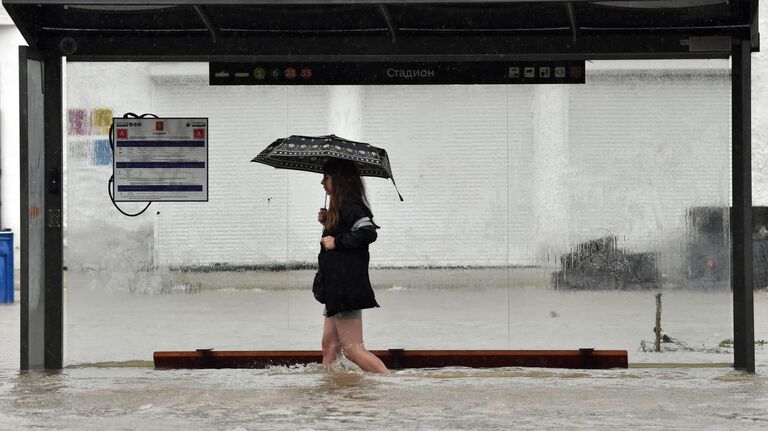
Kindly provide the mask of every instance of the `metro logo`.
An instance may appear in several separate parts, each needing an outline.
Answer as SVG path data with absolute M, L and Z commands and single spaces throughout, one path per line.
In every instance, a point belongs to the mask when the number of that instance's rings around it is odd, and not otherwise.
M 120 139 L 127 139 L 128 137 L 128 130 L 126 129 L 117 129 L 117 138 Z
M 204 138 L 204 129 L 196 129 L 198 128 L 194 129 L 194 138 Z

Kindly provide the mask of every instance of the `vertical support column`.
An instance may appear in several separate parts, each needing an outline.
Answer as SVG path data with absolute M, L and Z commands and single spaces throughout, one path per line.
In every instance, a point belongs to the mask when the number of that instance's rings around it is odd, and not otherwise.
M 21 306 L 20 337 L 20 368 L 23 370 L 44 368 L 45 318 L 44 260 L 44 221 L 42 215 L 44 211 L 44 189 L 43 184 L 44 166 L 44 132 L 43 60 L 35 52 L 25 47 L 20 47 L 19 54 L 20 138 L 20 183 L 21 187 L 20 202 L 20 302 Z
M 751 41 L 737 40 L 733 47 L 732 60 L 732 196 L 733 202 L 730 220 L 731 226 L 732 250 L 731 276 L 733 298 L 734 356 L 734 368 L 751 372 L 755 372 L 754 332 L 753 273 L 752 217 L 751 144 Z
M 329 133 L 339 136 L 346 139 L 358 141 L 362 139 L 362 108 L 363 90 L 362 86 L 344 85 L 330 86 L 329 117 Z
M 537 250 L 536 258 L 547 260 L 547 264 L 558 262 L 558 256 L 567 249 L 569 244 L 568 231 L 569 220 L 567 188 L 568 184 L 569 144 L 569 89 L 567 85 L 539 85 L 534 88 L 533 105 L 534 113 L 533 117 L 534 125 L 533 187 L 534 213 L 536 227 L 535 231 L 538 247 L 546 248 Z
M 61 369 L 63 365 L 63 241 L 62 222 L 63 218 L 62 181 L 63 166 L 62 69 L 63 62 L 61 56 L 54 53 L 44 58 L 44 81 L 43 79 L 45 115 L 45 243 L 44 255 L 45 259 L 45 369 Z
M 21 369 L 61 369 L 63 364 L 63 322 L 62 195 L 61 183 L 62 167 L 62 59 L 59 55 L 43 56 L 27 47 L 20 47 L 20 129 L 21 193 L 21 334 L 20 347 Z

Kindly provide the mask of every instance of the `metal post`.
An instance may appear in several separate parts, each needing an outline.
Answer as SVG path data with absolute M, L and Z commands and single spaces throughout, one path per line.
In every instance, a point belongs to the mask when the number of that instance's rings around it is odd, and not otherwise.
M 45 115 L 45 223 L 45 354 L 45 369 L 61 369 L 63 365 L 63 246 L 62 215 L 63 203 L 62 196 L 63 146 L 62 113 L 63 109 L 62 84 L 62 56 L 56 52 L 44 57 L 44 74 L 43 79 Z
M 62 75 L 62 59 L 60 55 L 45 55 L 26 47 L 20 47 L 20 118 L 21 204 L 21 331 L 20 349 L 21 369 L 61 369 L 63 365 L 63 294 L 62 225 L 61 221 L 62 201 Z
M 662 310 L 661 293 L 657 293 L 655 297 L 656 299 L 656 310 L 655 325 L 654 329 L 655 337 L 654 352 L 660 352 L 661 350 L 660 346 L 661 342 L 661 331 L 662 333 L 661 324 L 661 314 Z
M 730 221 L 732 244 L 732 275 L 734 346 L 734 368 L 751 372 L 755 372 L 754 331 L 752 221 L 751 164 L 751 40 L 736 40 L 733 47 L 732 60 L 732 193 L 733 203 Z

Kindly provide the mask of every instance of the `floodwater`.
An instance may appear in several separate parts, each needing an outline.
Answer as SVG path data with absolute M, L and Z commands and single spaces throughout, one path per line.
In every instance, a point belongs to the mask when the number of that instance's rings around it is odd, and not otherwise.
M 627 349 L 631 368 L 624 370 L 574 370 L 523 368 L 485 369 L 456 368 L 401 370 L 384 377 L 363 373 L 343 360 L 330 372 L 316 365 L 250 370 L 154 370 L 150 361 L 154 350 L 231 349 L 318 349 L 322 311 L 306 289 L 270 289 L 264 286 L 221 289 L 202 289 L 193 294 L 156 294 L 98 293 L 91 289 L 67 288 L 65 370 L 54 373 L 18 373 L 19 303 L 0 308 L 0 429 L 218 429 L 225 430 L 278 429 L 574 429 L 766 429 L 768 425 L 768 346 L 757 345 L 757 374 L 751 375 L 731 370 L 732 352 L 724 340 L 731 337 L 731 303 L 728 291 L 663 290 L 662 328 L 677 342 L 664 344 L 664 353 L 643 351 L 642 341 L 652 341 L 655 291 L 559 291 L 538 287 L 483 287 L 455 288 L 397 281 L 376 288 L 382 308 L 364 312 L 366 345 L 371 348 L 570 348 Z M 768 291 L 755 292 L 756 339 L 768 339 Z M 79 275 L 69 273 L 71 287 Z
M 636 369 L 581 372 L 577 371 L 526 369 L 480 370 L 454 369 L 402 371 L 383 377 L 351 371 L 325 372 L 317 366 L 260 370 L 196 370 L 156 371 L 149 368 L 71 368 L 57 374 L 14 374 L 4 371 L 0 383 L 0 429 L 213 429 L 230 430 L 253 429 L 570 429 L 687 429 L 696 430 L 764 429 L 768 423 L 768 382 L 764 376 L 746 376 L 724 369 Z

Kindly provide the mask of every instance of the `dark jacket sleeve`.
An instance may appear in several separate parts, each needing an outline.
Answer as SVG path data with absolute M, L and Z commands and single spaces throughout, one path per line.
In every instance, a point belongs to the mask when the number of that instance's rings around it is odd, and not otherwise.
M 365 247 L 377 239 L 377 234 L 376 230 L 378 227 L 372 220 L 372 214 L 365 204 L 357 199 L 346 199 L 340 209 L 340 215 L 346 222 L 350 226 L 350 230 L 338 233 L 335 237 L 335 245 L 338 250 L 360 248 Z

